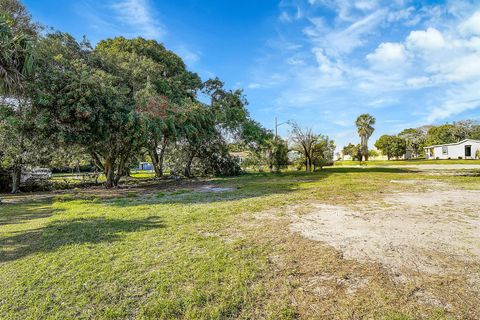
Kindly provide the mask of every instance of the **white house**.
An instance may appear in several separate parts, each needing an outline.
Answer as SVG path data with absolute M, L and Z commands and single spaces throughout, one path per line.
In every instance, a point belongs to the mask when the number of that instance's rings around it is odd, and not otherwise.
M 425 154 L 427 159 L 476 159 L 477 151 L 480 150 L 480 140 L 466 139 L 459 142 L 447 144 L 440 145 L 436 145 L 425 147 Z

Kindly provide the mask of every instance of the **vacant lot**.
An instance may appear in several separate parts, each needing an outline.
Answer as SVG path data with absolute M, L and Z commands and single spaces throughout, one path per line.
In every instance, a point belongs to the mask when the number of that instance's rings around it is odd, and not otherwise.
M 249 174 L 237 178 L 167 182 L 144 181 L 141 185 L 109 191 L 99 188 L 6 197 L 7 204 L 0 206 L 0 318 L 12 319 L 27 318 L 266 318 L 328 318 L 341 319 L 374 318 L 403 319 L 430 318 L 480 318 L 480 174 L 477 170 L 417 171 L 412 168 L 343 168 L 333 167 L 317 173 Z

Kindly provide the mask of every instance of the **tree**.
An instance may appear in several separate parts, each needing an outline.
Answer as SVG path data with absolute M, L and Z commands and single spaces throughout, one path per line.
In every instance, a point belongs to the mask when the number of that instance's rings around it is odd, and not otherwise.
M 389 147 L 391 155 L 397 158 L 398 159 L 404 155 L 405 155 L 406 151 L 406 141 L 403 139 L 397 136 L 392 136 L 392 139 Z
M 335 144 L 333 140 L 330 140 L 328 136 L 318 135 L 317 140 L 313 147 L 312 157 L 312 161 L 315 171 L 318 166 L 321 170 L 325 165 L 332 164 L 333 160 L 335 148 Z
M 79 43 L 70 35 L 62 33 L 55 33 L 46 36 L 38 44 L 38 71 L 32 87 L 34 94 L 34 105 L 37 116 L 36 122 L 43 132 L 55 138 L 59 144 L 72 144 L 84 148 L 92 157 L 95 164 L 106 176 L 106 187 L 118 186 L 120 178 L 125 175 L 131 154 L 138 151 L 141 140 L 141 131 L 139 118 L 135 110 L 134 96 L 131 90 L 118 71 L 112 67 L 109 57 L 94 53 L 88 42 L 84 41 Z
M 304 159 L 305 168 L 307 172 L 311 172 L 313 170 L 314 162 L 314 148 L 319 139 L 319 136 L 313 133 L 312 129 L 308 128 L 303 130 L 296 122 L 291 122 L 291 128 L 292 126 L 291 134 L 291 138 L 294 144 L 294 149 L 302 154 Z
M 478 140 L 480 140 L 480 125 L 476 125 L 469 134 L 468 138 Z
M 372 149 L 368 151 L 369 157 L 370 158 L 375 158 L 379 156 L 379 154 L 376 150 Z
M 476 126 L 478 126 L 478 122 L 474 120 L 466 119 L 468 120 L 461 120 L 453 123 L 454 127 L 455 127 L 454 131 L 454 135 L 455 135 L 457 141 L 460 141 L 470 137 Z
M 374 117 L 369 114 L 362 114 L 357 118 L 356 123 L 358 133 L 361 139 L 361 151 L 362 155 L 367 162 L 368 160 L 368 140 L 373 133 L 374 129 L 373 125 L 374 125 L 376 121 Z
M 359 144 L 357 145 L 355 145 L 351 143 L 347 144 L 349 145 L 344 146 L 343 150 L 342 148 L 342 153 L 345 155 L 347 155 L 351 156 L 352 159 L 355 160 L 361 161 L 362 159 L 361 148 Z
M 143 133 L 142 137 L 144 145 L 152 160 L 157 177 L 163 177 L 163 164 L 167 145 L 176 139 L 178 128 L 177 118 L 181 109 L 196 99 L 196 91 L 202 87 L 201 81 L 197 74 L 188 71 L 182 59 L 159 43 L 153 40 L 147 40 L 142 38 L 128 39 L 117 37 L 117 38 L 100 41 L 95 50 L 96 54 L 106 58 L 108 62 L 108 69 L 123 79 L 127 84 L 135 98 L 136 112 L 139 114 Z
M 398 134 L 398 138 L 399 137 L 405 140 L 407 150 L 410 150 L 413 157 L 419 157 L 422 152 L 425 145 L 426 135 L 425 131 L 420 129 L 410 128 L 404 130 Z
M 279 172 L 282 167 L 288 165 L 288 146 L 286 141 L 279 138 L 279 137 L 272 134 L 270 139 L 266 142 L 267 146 L 265 152 L 265 158 L 268 165 L 271 171 Z
M 31 73 L 33 69 L 34 53 L 34 47 L 38 26 L 31 22 L 31 17 L 24 6 L 18 0 L 0 0 L 0 93 L 8 95 L 17 94 L 21 94 L 26 79 Z
M 406 150 L 406 144 L 405 140 L 397 136 L 391 135 L 383 135 L 375 142 L 375 147 L 380 150 L 382 153 L 386 155 L 389 161 L 393 157 L 399 158 L 405 154 Z
M 443 124 L 445 125 L 436 126 L 432 127 L 428 130 L 425 142 L 426 145 L 434 145 L 452 143 L 462 140 L 459 138 L 457 129 L 454 125 L 450 124 Z
M 2 159 L 0 166 L 10 169 L 12 173 L 11 193 L 17 193 L 20 189 L 21 178 L 23 169 L 27 166 L 32 166 L 38 164 L 43 164 L 48 162 L 49 154 L 52 152 L 53 146 L 47 142 L 49 138 L 40 134 L 37 130 L 35 124 L 35 118 L 32 114 L 30 108 L 30 104 L 20 97 L 13 101 L 13 106 L 6 103 L 0 103 L 0 150 L 2 150 Z
M 39 152 L 33 154 L 28 153 L 34 149 L 39 141 L 32 141 L 36 137 L 32 129 L 32 121 L 30 112 L 31 102 L 26 89 L 27 79 L 33 74 L 34 60 L 34 48 L 37 36 L 38 26 L 31 22 L 31 18 L 25 7 L 19 2 L 15 0 L 0 0 L 0 91 L 2 114 L 0 133 L 0 147 L 3 151 L 3 164 L 9 167 L 12 171 L 12 194 L 19 191 L 22 168 L 28 161 L 32 161 Z

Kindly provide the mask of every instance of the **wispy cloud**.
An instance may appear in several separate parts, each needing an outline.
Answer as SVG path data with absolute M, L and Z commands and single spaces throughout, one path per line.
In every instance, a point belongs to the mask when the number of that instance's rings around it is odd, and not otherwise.
M 339 131 L 338 127 L 348 126 L 359 113 L 370 112 L 377 116 L 379 129 L 375 134 L 419 125 L 449 121 L 480 110 L 480 5 L 477 1 L 461 0 L 432 5 L 415 3 L 411 1 L 355 0 L 298 0 L 293 3 L 303 11 L 298 20 L 279 17 L 278 36 L 268 42 L 297 43 L 302 45 L 288 52 L 284 46 L 270 47 L 269 57 L 282 56 L 281 60 L 268 63 L 266 58 L 256 66 L 250 83 L 258 84 L 257 90 L 271 90 L 276 108 L 283 110 L 295 108 L 296 113 L 309 113 L 317 116 L 303 118 L 307 125 L 317 125 L 320 120 L 325 130 Z M 283 74 L 283 81 L 265 86 L 268 81 L 268 74 Z M 333 135 L 341 139 L 347 139 L 341 134 Z M 291 30 L 300 30 L 295 35 Z M 282 5 L 278 11 L 285 11 Z M 329 114 L 326 110 L 336 110 Z M 289 11 L 291 18 L 294 11 Z M 398 121 L 394 126 L 391 121 Z
M 133 33 L 137 33 L 147 38 L 159 39 L 165 34 L 166 30 L 154 15 L 154 10 L 149 1 L 150 0 L 122 0 L 111 4 L 110 6 L 115 14 L 115 17 L 118 22 L 131 28 Z
M 166 34 L 166 28 L 161 22 L 156 11 L 149 0 L 138 0 L 102 1 L 84 0 L 73 5 L 78 14 L 88 21 L 85 27 L 91 28 L 90 34 L 96 35 L 101 38 L 117 36 L 134 37 L 140 36 L 151 39 L 162 40 Z

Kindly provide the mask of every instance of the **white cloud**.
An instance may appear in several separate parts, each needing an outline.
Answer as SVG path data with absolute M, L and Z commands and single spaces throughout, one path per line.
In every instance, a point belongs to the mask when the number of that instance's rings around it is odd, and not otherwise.
M 286 60 L 286 62 L 287 64 L 292 65 L 304 65 L 305 63 L 305 61 L 303 59 L 295 57 L 291 57 Z
M 378 4 L 376 0 L 362 0 L 358 1 L 355 1 L 354 3 L 354 7 L 360 10 L 365 11 L 372 10 L 376 8 Z
M 280 15 L 279 17 L 280 21 L 285 22 L 292 22 L 300 19 L 303 18 L 303 14 L 301 8 L 297 6 L 295 9 L 295 12 L 291 13 L 289 13 L 286 9 L 282 10 Z
M 258 83 L 251 83 L 246 86 L 250 89 L 254 89 L 259 88 L 262 86 Z
M 161 38 L 165 33 L 165 28 L 153 17 L 153 9 L 150 4 L 149 0 L 121 0 L 110 5 L 116 15 L 116 20 L 120 23 L 126 24 L 128 26 L 133 29 L 131 33 L 135 33 L 140 36 L 157 39 Z
M 314 48 L 312 51 L 314 54 L 316 58 L 318 64 L 318 68 L 321 72 L 321 74 L 325 77 L 327 77 L 332 80 L 340 80 L 343 72 L 337 63 L 332 62 L 324 53 L 324 51 L 320 48 Z
M 479 80 L 457 88 L 452 88 L 447 91 L 445 97 L 442 97 L 442 101 L 435 107 L 431 109 L 427 118 L 427 122 L 432 123 L 438 120 L 441 120 L 452 116 L 457 115 L 469 110 L 480 108 L 480 93 L 478 89 L 480 88 L 480 80 Z
M 405 49 L 404 45 L 400 43 L 384 42 L 379 45 L 375 50 L 375 51 L 367 55 L 366 58 L 373 64 L 379 64 L 382 66 L 403 63 L 407 58 Z
M 284 42 L 301 43 L 293 52 L 286 52 L 284 47 L 275 48 L 276 52 L 269 56 L 281 55 L 281 60 L 275 60 L 274 72 L 284 75 L 282 81 L 272 84 L 277 91 L 276 106 L 304 108 L 311 111 L 320 112 L 328 108 L 340 110 L 340 105 L 350 112 L 386 112 L 387 108 L 391 108 L 396 117 L 401 109 L 401 125 L 437 122 L 457 116 L 466 111 L 480 109 L 480 11 L 471 4 L 463 5 L 459 1 L 436 5 L 411 5 L 411 1 L 397 1 L 309 0 L 311 7 L 303 12 L 305 20 L 298 24 L 303 33 L 295 38 L 291 37 L 292 27 L 278 37 Z M 318 11 L 321 5 L 335 11 L 334 19 Z M 332 100 L 332 96 L 340 97 L 342 103 Z M 262 83 L 262 89 L 269 87 L 257 79 L 255 83 Z M 334 123 L 335 119 L 330 119 L 328 123 Z M 304 22 L 310 23 L 305 28 Z
M 423 76 L 419 76 L 421 77 L 417 77 L 409 78 L 405 81 L 407 86 L 409 87 L 418 88 L 424 87 L 431 83 L 431 79 L 429 77 Z
M 353 23 L 345 29 L 338 32 L 333 32 L 326 36 L 325 44 L 329 47 L 327 50 L 329 54 L 334 55 L 343 54 L 347 54 L 351 52 L 356 48 L 361 46 L 365 43 L 364 38 L 367 35 L 373 32 L 384 19 L 386 12 L 383 10 L 378 10 Z
M 195 64 L 199 60 L 201 55 L 200 52 L 193 51 L 189 49 L 184 45 L 182 45 L 174 50 L 185 62 L 186 64 L 190 66 Z
M 426 30 L 412 31 L 409 35 L 406 40 L 406 45 L 409 49 L 416 50 L 434 50 L 443 48 L 446 44 L 445 40 L 441 32 L 434 28 L 430 27 Z
M 465 21 L 459 25 L 459 29 L 463 34 L 468 35 L 480 35 L 480 11 L 477 11 Z

